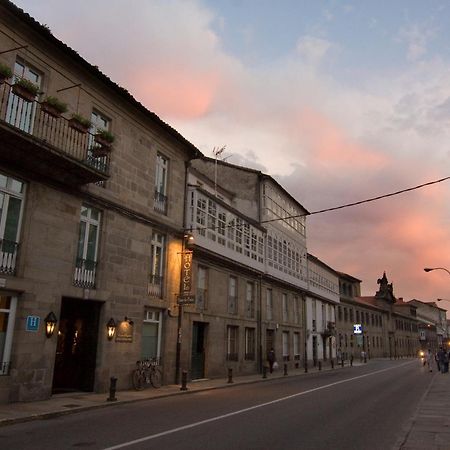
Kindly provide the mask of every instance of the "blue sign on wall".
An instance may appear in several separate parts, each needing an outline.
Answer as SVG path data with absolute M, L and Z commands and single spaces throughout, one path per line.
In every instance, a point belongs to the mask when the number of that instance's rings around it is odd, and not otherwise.
M 40 321 L 40 317 L 38 316 L 27 316 L 26 323 L 26 331 L 38 332 Z
M 354 324 L 353 327 L 353 333 L 356 335 L 361 335 L 363 333 L 362 326 L 361 324 Z

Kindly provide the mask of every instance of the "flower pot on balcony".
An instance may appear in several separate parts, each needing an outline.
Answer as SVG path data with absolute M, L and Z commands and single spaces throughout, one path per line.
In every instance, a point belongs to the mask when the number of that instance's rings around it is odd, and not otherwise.
M 73 129 L 80 133 L 84 134 L 88 132 L 91 125 L 90 121 L 82 116 L 75 113 L 69 121 L 69 126 Z
M 15 83 L 12 87 L 12 91 L 13 93 L 27 102 L 31 102 L 35 100 L 39 90 L 39 86 L 24 78 L 17 78 Z
M 45 101 L 41 103 L 41 110 L 47 114 L 55 118 L 60 118 L 63 113 L 67 111 L 67 105 L 59 100 L 55 97 L 47 97 Z
M 113 134 L 106 130 L 98 130 L 95 136 L 95 142 L 101 146 L 104 147 L 111 147 L 111 146 L 115 139 Z

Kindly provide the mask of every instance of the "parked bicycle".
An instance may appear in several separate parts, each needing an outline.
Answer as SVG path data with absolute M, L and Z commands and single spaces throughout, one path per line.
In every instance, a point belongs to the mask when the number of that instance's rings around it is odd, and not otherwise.
M 136 369 L 134 370 L 132 375 L 133 385 L 136 390 L 143 390 L 147 385 L 151 384 L 154 388 L 158 388 L 161 386 L 162 372 L 161 374 L 160 363 L 159 358 L 154 358 L 150 359 L 142 360 L 136 362 Z

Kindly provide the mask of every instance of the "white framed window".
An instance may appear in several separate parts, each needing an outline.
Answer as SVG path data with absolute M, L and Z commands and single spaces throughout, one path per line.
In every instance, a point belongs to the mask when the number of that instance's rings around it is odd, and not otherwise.
M 18 180 L 0 173 L 0 273 L 14 274 L 16 267 L 17 251 L 19 243 L 19 238 L 23 212 L 23 203 L 25 192 L 25 184 Z
M 266 316 L 267 320 L 273 320 L 273 296 L 272 289 L 267 289 L 266 292 Z
M 169 161 L 166 157 L 159 153 L 158 153 L 156 157 L 155 185 L 154 204 L 154 209 L 159 212 L 163 214 L 167 214 L 168 199 L 167 198 L 167 181 L 168 177 Z
M 282 293 L 282 316 L 283 322 L 288 322 L 289 318 L 288 305 L 288 298 L 286 293 Z
M 228 291 L 228 312 L 231 314 L 237 314 L 238 309 L 237 298 L 237 278 L 233 276 L 229 276 Z
M 296 296 L 294 296 L 293 300 L 294 318 L 294 322 L 295 324 L 299 324 L 300 322 L 300 309 L 299 298 Z
M 255 337 L 256 335 L 255 328 L 245 328 L 245 359 L 248 360 L 254 360 L 255 358 Z
M 251 282 L 247 282 L 246 285 L 246 317 L 249 318 L 254 318 L 255 313 L 255 309 L 254 305 L 255 301 L 254 296 L 254 284 Z
M 153 232 L 152 237 L 151 246 L 150 263 L 149 286 L 148 290 L 150 297 L 162 298 L 163 294 L 164 271 L 165 263 L 165 245 L 166 239 L 164 234 L 157 232 Z
M 5 375 L 9 374 L 11 350 L 13 337 L 14 325 L 17 303 L 17 297 L 0 295 L 0 375 Z
M 207 307 L 207 268 L 198 265 L 197 270 L 197 275 L 196 298 L 196 304 L 197 308 L 202 309 L 206 309 Z
M 227 326 L 227 336 L 226 349 L 227 347 L 226 360 L 237 361 L 239 356 L 238 353 L 238 340 L 239 326 Z
M 98 245 L 101 214 L 99 210 L 95 208 L 82 204 L 80 218 L 80 224 L 76 265 L 74 279 L 74 285 L 82 287 L 91 288 L 95 287 Z
M 155 359 L 159 360 L 161 351 L 162 321 L 162 314 L 161 310 L 152 308 L 146 308 L 144 312 L 144 318 L 142 331 L 141 356 L 142 359 Z
M 289 359 L 289 332 L 285 331 L 283 331 L 282 336 L 282 352 L 283 360 L 288 361 Z
M 34 121 L 36 110 L 36 102 L 27 102 L 12 92 L 11 91 L 8 101 L 6 116 L 6 122 L 14 126 L 27 133 L 32 134 Z M 14 67 L 14 82 L 21 78 L 23 78 L 41 87 L 41 75 L 34 69 L 25 63 L 20 61 L 16 61 Z
M 293 335 L 293 351 L 295 361 L 300 359 L 300 336 L 298 332 L 294 332 Z

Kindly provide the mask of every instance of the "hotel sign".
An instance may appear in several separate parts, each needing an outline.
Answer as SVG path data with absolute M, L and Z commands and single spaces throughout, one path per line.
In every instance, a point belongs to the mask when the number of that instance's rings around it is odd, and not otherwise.
M 184 251 L 182 254 L 181 282 L 180 293 L 178 300 L 178 304 L 190 304 L 195 303 L 195 298 L 192 292 L 192 263 L 193 251 Z
M 353 333 L 356 335 L 361 335 L 363 333 L 362 326 L 361 324 L 354 324 L 353 327 Z

